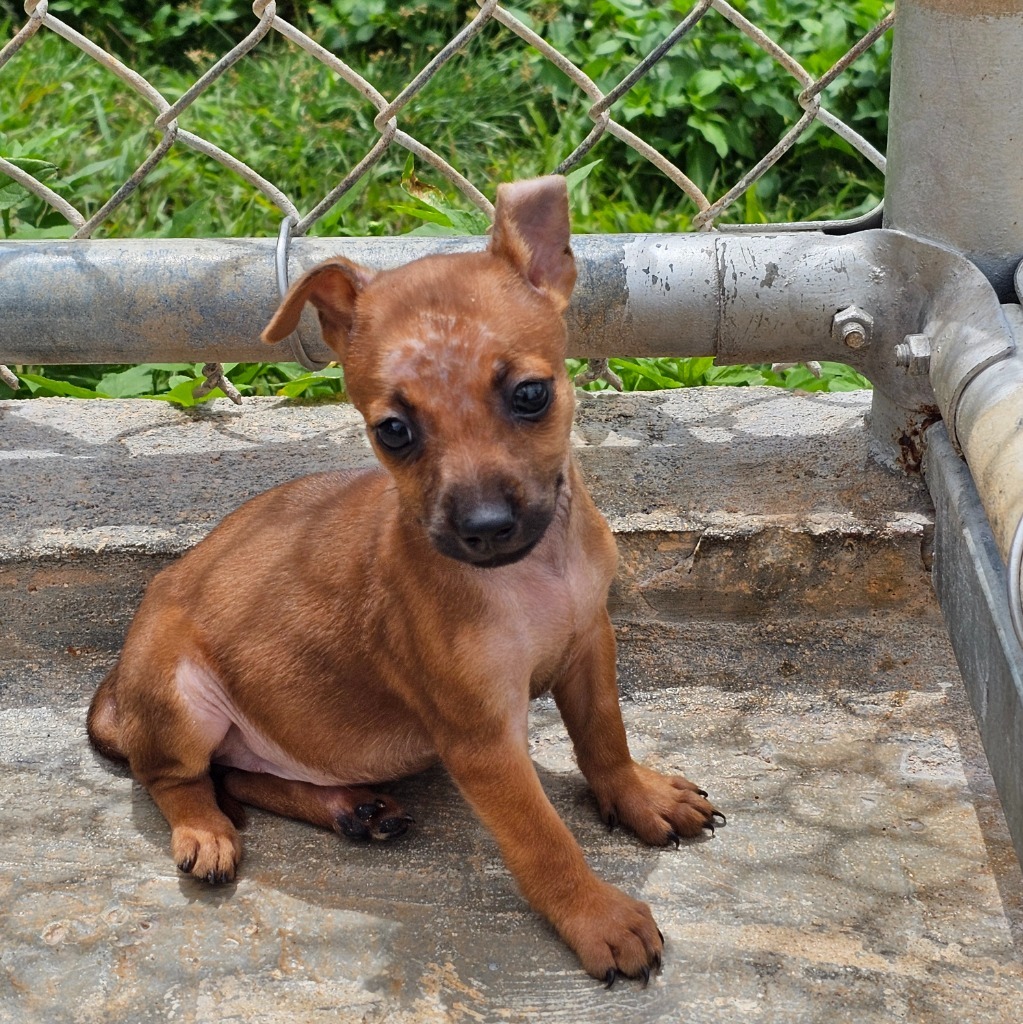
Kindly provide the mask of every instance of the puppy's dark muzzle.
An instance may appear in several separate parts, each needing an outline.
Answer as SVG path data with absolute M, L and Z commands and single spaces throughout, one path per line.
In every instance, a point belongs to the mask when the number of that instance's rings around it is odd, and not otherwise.
M 501 496 L 467 503 L 455 503 L 450 511 L 443 529 L 433 533 L 434 544 L 441 553 L 480 567 L 494 567 L 510 564 L 526 556 L 542 537 L 552 517 L 549 510 L 520 510 L 512 500 Z

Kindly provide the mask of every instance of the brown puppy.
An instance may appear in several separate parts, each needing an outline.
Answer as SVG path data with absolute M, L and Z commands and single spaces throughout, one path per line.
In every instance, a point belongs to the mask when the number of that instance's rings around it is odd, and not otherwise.
M 527 749 L 527 704 L 541 692 L 552 692 L 605 822 L 624 824 L 649 844 L 663 846 L 712 826 L 716 811 L 695 784 L 641 767 L 630 756 L 615 687 L 615 641 L 605 602 L 617 560 L 613 538 L 582 483 L 569 443 L 575 397 L 565 369 L 565 310 L 575 281 L 564 179 L 551 177 L 499 187 L 493 235 L 485 252 L 427 257 L 397 269 L 377 273 L 339 258 L 316 267 L 296 282 L 263 335 L 270 343 L 289 335 L 308 301 L 317 309 L 324 337 L 343 363 L 350 397 L 363 416 L 382 468 L 359 473 L 323 473 L 283 485 L 244 504 L 189 553 L 154 579 L 129 630 L 124 650 L 92 701 L 87 727 L 94 745 L 107 756 L 125 759 L 172 826 L 172 856 L 181 869 L 209 882 L 232 879 L 242 853 L 238 833 L 218 803 L 246 802 L 349 834 L 383 838 L 405 832 L 411 818 L 365 785 L 406 776 L 440 760 L 499 844 L 505 861 L 531 905 L 551 922 L 591 975 L 610 983 L 619 975 L 647 978 L 660 962 L 663 941 L 647 907 L 596 877 L 542 789 Z M 230 578 L 208 570 L 222 556 L 237 566 Z

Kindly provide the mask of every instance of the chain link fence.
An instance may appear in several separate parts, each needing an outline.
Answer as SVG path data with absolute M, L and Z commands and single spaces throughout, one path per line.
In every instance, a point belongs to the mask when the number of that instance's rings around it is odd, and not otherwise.
M 277 0 L 257 0 L 251 7 L 256 22 L 244 39 L 213 62 L 180 97 L 168 98 L 146 78 L 103 47 L 50 12 L 48 0 L 26 0 L 27 20 L 0 51 L 0 94 L 4 87 L 4 67 L 43 33 L 55 33 L 102 66 L 151 107 L 158 141 L 138 167 L 90 214 L 75 207 L 74 196 L 60 194 L 24 166 L 0 154 L 0 171 L 53 209 L 73 227 L 73 239 L 92 238 L 121 206 L 144 186 L 174 147 L 185 147 L 212 159 L 248 184 L 279 211 L 285 233 L 293 237 L 301 236 L 377 168 L 384 154 L 398 146 L 432 168 L 486 216 L 493 212 L 489 198 L 426 138 L 413 136 L 401 126 L 424 88 L 482 32 L 511 33 L 522 46 L 530 47 L 574 85 L 579 108 L 593 124 L 587 135 L 560 164 L 543 170 L 566 173 L 579 166 L 591 153 L 618 140 L 672 182 L 684 199 L 695 207 L 691 225 L 700 230 L 714 230 L 722 216 L 777 164 L 815 124 L 831 131 L 882 173 L 885 157 L 859 133 L 825 107 L 822 94 L 893 25 L 894 12 L 888 13 L 835 63 L 816 77 L 744 15 L 740 5 L 718 0 L 699 0 L 685 13 L 680 10 L 678 23 L 611 88 L 601 88 L 580 68 L 498 0 L 477 0 L 478 11 L 467 16 L 465 26 L 391 99 L 344 60 L 345 54 L 331 52 L 294 24 L 279 16 Z M 734 182 L 724 184 L 712 196 L 679 165 L 631 130 L 617 112 L 655 66 L 684 40 L 694 38 L 712 19 L 723 19 L 772 59 L 789 76 L 800 115 Z M 249 58 L 274 35 L 281 37 L 333 72 L 340 90 L 352 90 L 374 109 L 372 124 L 376 136 L 367 138 L 364 155 L 305 210 L 288 194 L 287 185 L 270 181 L 246 162 L 243 154 L 231 153 L 184 127 L 190 107 L 230 69 Z M 666 116 L 682 117 L 680 111 L 668 111 Z

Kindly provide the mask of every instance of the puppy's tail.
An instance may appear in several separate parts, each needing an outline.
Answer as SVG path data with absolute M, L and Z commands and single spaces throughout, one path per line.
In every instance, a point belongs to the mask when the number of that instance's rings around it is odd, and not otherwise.
M 119 731 L 117 715 L 116 690 L 118 667 L 116 664 L 100 684 L 91 702 L 87 718 L 87 730 L 90 742 L 101 755 L 116 761 L 126 761 L 127 757 L 119 745 Z

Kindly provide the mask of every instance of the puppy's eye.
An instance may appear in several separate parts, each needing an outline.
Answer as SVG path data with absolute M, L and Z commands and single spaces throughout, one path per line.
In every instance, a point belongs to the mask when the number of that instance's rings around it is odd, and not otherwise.
M 520 418 L 533 420 L 538 419 L 546 412 L 550 404 L 552 396 L 552 385 L 550 380 L 531 380 L 522 382 L 516 386 L 511 395 L 510 405 L 513 413 Z
M 380 422 L 375 429 L 376 438 L 382 446 L 392 452 L 399 453 L 411 446 L 413 442 L 413 436 L 411 428 L 404 420 L 396 417 L 390 417 Z

